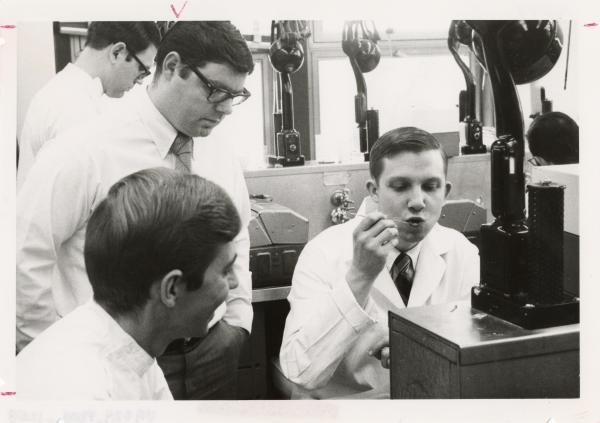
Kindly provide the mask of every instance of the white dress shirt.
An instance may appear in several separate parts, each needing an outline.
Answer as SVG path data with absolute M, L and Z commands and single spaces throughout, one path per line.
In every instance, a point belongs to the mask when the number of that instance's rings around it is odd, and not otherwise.
M 155 360 L 101 307 L 92 299 L 53 325 L 26 347 L 17 357 L 17 367 L 18 377 L 17 394 L 20 399 L 67 400 L 169 400 L 173 399 L 162 371 Z
M 104 108 L 102 99 L 103 89 L 100 79 L 92 77 L 76 65 L 70 63 L 58 73 L 39 91 L 35 94 L 28 108 L 19 139 L 19 165 L 17 175 L 17 190 L 21 187 L 26 176 L 30 169 L 37 154 L 45 142 L 55 137 L 64 130 L 86 121 L 98 115 Z
M 67 314 L 92 296 L 91 286 L 86 275 L 83 253 L 86 224 L 93 210 L 105 196 L 112 184 L 124 176 L 142 169 L 161 166 L 175 168 L 175 157 L 168 152 L 177 132 L 154 105 L 145 90 L 138 90 L 116 105 L 113 110 L 85 124 L 67 131 L 48 143 L 41 151 L 17 197 L 17 270 L 16 274 L 17 324 L 17 345 L 19 349 L 59 318 Z M 230 291 L 227 301 L 218 308 L 210 325 L 223 318 L 229 324 L 242 327 L 250 332 L 252 323 L 251 280 L 248 268 L 249 254 L 249 241 L 247 226 L 250 216 L 248 192 L 239 163 L 223 144 L 215 143 L 209 138 L 195 138 L 192 171 L 218 184 L 229 194 L 239 211 L 243 229 L 235 240 L 237 257 L 234 268 L 240 286 Z
M 379 360 L 367 354 L 374 345 L 388 336 L 388 311 L 397 311 L 406 307 L 390 275 L 388 268 L 398 253 L 390 253 L 385 266 L 375 280 L 364 308 L 358 303 L 345 278 L 352 262 L 353 250 L 352 232 L 363 218 L 359 216 L 346 223 L 326 229 L 309 242 L 303 250 L 296 266 L 289 295 L 290 309 L 286 322 L 280 354 L 280 366 L 285 376 L 299 386 L 293 397 L 331 398 L 366 393 L 370 398 L 389 397 L 389 370 L 383 368 Z M 409 253 L 415 264 L 415 275 L 408 303 L 409 307 L 444 303 L 468 297 L 471 287 L 479 283 L 479 260 L 477 248 L 457 231 L 436 224 L 422 242 Z

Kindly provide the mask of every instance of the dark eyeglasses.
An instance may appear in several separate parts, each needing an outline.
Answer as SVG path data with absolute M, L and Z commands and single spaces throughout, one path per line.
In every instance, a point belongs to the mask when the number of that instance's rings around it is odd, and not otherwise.
M 232 92 L 228 90 L 222 88 L 216 87 L 203 75 L 198 71 L 195 67 L 188 64 L 189 67 L 204 84 L 205 84 L 209 91 L 209 93 L 207 97 L 207 101 L 211 103 L 219 103 L 227 100 L 228 99 L 232 99 L 232 104 L 233 106 L 241 104 L 249 98 L 252 94 L 245 88 L 239 92 Z
M 135 79 L 140 80 L 141 80 L 145 78 L 151 74 L 151 72 L 141 60 L 128 48 L 126 49 L 129 53 L 139 65 L 141 74 Z

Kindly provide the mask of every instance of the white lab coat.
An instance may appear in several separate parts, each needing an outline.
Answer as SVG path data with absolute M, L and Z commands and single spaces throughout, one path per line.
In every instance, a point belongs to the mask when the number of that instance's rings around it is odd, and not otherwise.
M 346 396 L 367 391 L 377 392 L 369 397 L 389 397 L 389 370 L 383 368 L 378 360 L 367 354 L 374 344 L 388 335 L 388 311 L 398 311 L 405 306 L 386 268 L 377 276 L 364 310 L 358 303 L 344 278 L 351 264 L 353 251 L 352 232 L 363 217 L 357 217 L 344 224 L 326 229 L 307 244 L 300 257 L 294 273 L 291 292 L 288 298 L 291 308 L 286 322 L 280 354 L 280 365 L 285 376 L 301 387 L 296 395 L 323 398 Z M 468 298 L 471 287 L 479 283 L 479 260 L 477 248 L 457 231 L 436 224 L 422 242 L 408 306 L 412 307 L 443 303 Z

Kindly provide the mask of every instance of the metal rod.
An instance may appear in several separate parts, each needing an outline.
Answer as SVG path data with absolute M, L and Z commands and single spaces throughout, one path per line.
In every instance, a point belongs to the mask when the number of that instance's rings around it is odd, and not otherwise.
M 570 20 L 569 23 L 568 37 L 567 44 L 567 53 L 565 70 L 564 89 L 565 91 L 567 88 L 567 80 L 569 63 L 570 45 L 571 38 L 571 34 L 572 20 Z

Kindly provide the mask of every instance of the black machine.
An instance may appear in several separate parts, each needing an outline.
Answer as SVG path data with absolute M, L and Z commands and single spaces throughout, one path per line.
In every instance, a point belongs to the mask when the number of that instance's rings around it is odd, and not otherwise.
M 482 136 L 482 125 L 476 116 L 476 85 L 473 76 L 467 64 L 463 62 L 458 51 L 461 44 L 471 47 L 472 39 L 472 31 L 471 27 L 467 25 L 465 21 L 455 21 L 451 21 L 448 38 L 448 48 L 462 71 L 466 85 L 466 90 L 462 90 L 459 95 L 459 120 L 465 124 L 465 135 L 466 145 L 461 148 L 462 155 L 487 153 L 486 147 L 483 143 Z
M 372 71 L 379 64 L 381 53 L 377 43 L 381 39 L 374 25 L 370 29 L 365 21 L 345 21 L 343 32 L 342 49 L 349 58 L 355 76 L 357 88 L 357 94 L 355 98 L 355 119 L 359 129 L 360 149 L 364 155 L 365 161 L 369 161 L 369 153 L 372 146 L 379 137 L 379 117 L 378 110 L 368 109 L 367 96 L 367 88 L 363 74 Z
M 271 44 L 269 55 L 272 66 L 277 72 L 274 88 L 274 104 L 275 154 L 268 157 L 270 166 L 293 166 L 304 165 L 305 159 L 301 153 L 300 140 L 300 134 L 294 127 L 293 90 L 290 75 L 300 69 L 304 62 L 304 51 L 301 43 L 310 35 L 306 21 L 272 21 L 271 32 Z
M 515 84 L 529 83 L 547 74 L 557 61 L 562 49 L 562 33 L 556 21 L 474 21 L 468 20 L 460 23 L 461 28 L 471 27 L 471 49 L 489 75 L 494 98 L 497 140 L 491 145 L 491 200 L 494 222 L 481 226 L 481 282 L 472 292 L 472 307 L 530 329 L 555 326 L 579 322 L 579 299 L 563 293 L 562 242 L 563 188 L 554 184 L 529 185 L 529 221 L 525 215 L 524 132 L 522 115 Z

